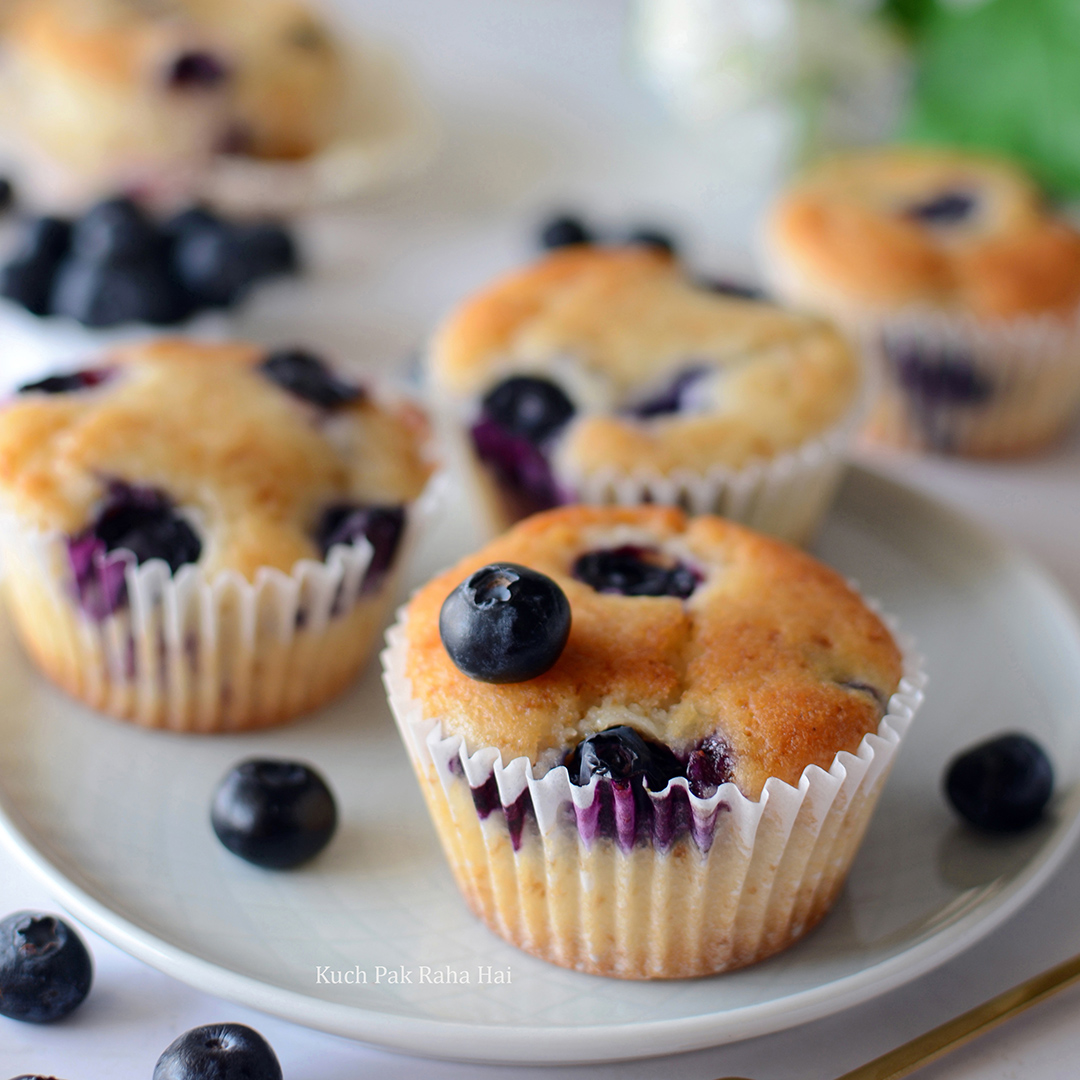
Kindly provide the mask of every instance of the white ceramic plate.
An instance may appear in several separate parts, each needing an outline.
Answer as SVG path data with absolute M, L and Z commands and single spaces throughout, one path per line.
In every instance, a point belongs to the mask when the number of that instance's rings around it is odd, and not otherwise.
M 1062 859 L 1080 823 L 1080 724 L 1080 630 L 1066 601 L 1038 570 L 950 511 L 871 473 L 852 470 L 817 550 L 900 617 L 930 659 L 929 697 L 906 743 L 841 901 L 820 928 L 784 955 L 731 975 L 675 983 L 626 983 L 567 972 L 522 954 L 492 935 L 466 911 L 444 863 L 372 666 L 353 695 L 308 722 L 271 734 L 223 738 L 182 737 L 134 730 L 74 705 L 38 678 L 0 624 L 0 834 L 75 916 L 132 954 L 203 990 L 328 1031 L 408 1052 L 490 1062 L 537 1063 L 606 1061 L 687 1050 L 773 1031 L 836 1011 L 925 973 L 987 933 L 1035 892 Z M 260 872 L 219 847 L 207 822 L 211 791 L 232 762 L 252 754 L 297 756 L 312 761 L 327 775 L 340 797 L 343 824 L 331 848 L 309 868 L 289 873 Z M 938 792 L 943 765 L 955 750 L 1004 729 L 1027 729 L 1050 750 L 1060 778 L 1052 813 L 1045 825 L 1017 839 L 982 841 L 956 824 Z M 436 530 L 414 576 L 454 555 L 469 525 L 461 510 Z M 318 970 L 366 974 L 367 984 L 320 982 Z M 468 972 L 469 983 L 446 983 L 447 973 Z M 412 983 L 389 981 L 402 968 Z

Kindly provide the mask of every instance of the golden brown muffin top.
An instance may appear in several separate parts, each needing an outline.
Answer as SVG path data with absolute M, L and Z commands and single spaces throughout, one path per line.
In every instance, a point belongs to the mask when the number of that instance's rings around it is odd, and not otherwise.
M 1048 210 L 1036 185 L 1016 167 L 1003 161 L 953 150 L 899 147 L 840 156 L 810 171 L 783 194 L 772 211 L 768 231 L 781 280 L 787 279 L 792 298 L 832 313 L 866 307 L 887 310 L 915 303 L 968 311 L 980 317 L 1002 318 L 1047 312 L 1072 314 L 1080 301 L 1080 233 Z
M 858 366 L 842 338 L 826 323 L 767 304 L 719 293 L 694 282 L 672 258 L 654 249 L 577 247 L 560 250 L 480 291 L 451 314 L 434 337 L 429 361 L 435 386 L 459 398 L 481 397 L 502 379 L 515 374 L 538 375 L 559 383 L 578 411 L 561 436 L 555 460 L 570 472 L 609 468 L 667 472 L 680 467 L 701 472 L 716 464 L 739 468 L 755 457 L 770 458 L 824 432 L 851 410 L 859 385 Z M 630 416 L 633 406 L 691 368 L 701 371 L 693 407 L 643 420 Z
M 66 153 L 58 137 L 92 143 L 99 153 L 140 157 L 139 141 L 176 117 L 178 107 L 199 106 L 203 143 L 265 158 L 303 158 L 323 148 L 338 132 L 346 76 L 344 58 L 317 10 L 302 0 L 13 0 L 2 20 L 2 36 L 9 63 L 17 66 L 21 96 L 31 101 L 30 117 L 21 119 L 30 136 L 38 133 L 52 153 L 78 161 L 91 159 L 90 149 Z M 35 93 L 64 115 L 51 121 L 47 109 L 37 118 L 32 107 Z M 130 112 L 128 143 L 108 112 Z M 174 74 L 187 56 L 199 71 Z
M 746 796 L 756 798 L 770 775 L 794 784 L 810 763 L 828 770 L 837 751 L 855 751 L 864 735 L 875 731 L 901 676 L 901 654 L 885 626 L 838 574 L 801 551 L 714 516 L 690 518 L 677 509 L 574 507 L 533 516 L 430 582 L 415 595 L 407 608 L 407 677 L 427 716 L 442 719 L 445 732 L 463 735 L 470 753 L 488 745 L 500 749 L 505 763 L 523 754 L 533 762 L 557 760 L 588 735 L 623 723 L 685 755 L 708 736 L 719 736 L 732 750 L 734 781 Z M 439 636 L 439 611 L 448 594 L 470 574 L 491 562 L 521 563 L 550 577 L 564 590 L 573 613 L 569 641 L 552 669 L 525 683 L 493 684 L 470 679 L 453 664 Z M 702 579 L 689 598 L 609 595 L 573 577 L 572 568 L 581 554 L 628 545 L 656 549 L 694 569 Z
M 88 371 L 105 374 L 103 381 L 67 393 L 21 392 L 0 410 L 0 502 L 35 528 L 74 535 L 86 528 L 114 482 L 159 491 L 193 522 L 203 541 L 199 565 L 209 573 L 232 568 L 251 580 L 263 565 L 289 571 L 300 558 L 322 559 L 314 534 L 322 513 L 334 505 L 382 506 L 408 504 L 420 494 L 431 469 L 422 456 L 427 423 L 414 405 L 382 405 L 365 392 L 355 400 L 327 410 L 286 390 L 259 371 L 267 350 L 251 344 L 203 344 L 178 339 L 124 346 L 108 354 Z

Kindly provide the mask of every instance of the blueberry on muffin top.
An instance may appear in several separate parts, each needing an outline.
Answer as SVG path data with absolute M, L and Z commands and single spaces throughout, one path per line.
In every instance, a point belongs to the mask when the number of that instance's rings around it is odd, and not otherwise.
M 533 763 L 537 775 L 563 763 L 581 776 L 668 776 L 675 760 L 697 794 L 709 795 L 730 779 L 749 797 L 756 797 L 770 775 L 794 784 L 810 763 L 828 769 L 839 750 L 855 751 L 865 734 L 875 732 L 901 676 L 901 654 L 884 624 L 836 573 L 801 551 L 714 516 L 688 518 L 679 510 L 659 508 L 598 508 L 575 506 L 531 517 L 421 588 L 407 608 L 407 676 L 426 716 L 441 719 L 445 733 L 463 735 L 469 752 L 495 746 L 506 762 L 523 755 Z M 471 676 L 457 665 L 440 634 L 439 612 L 455 589 L 485 567 L 522 566 L 553 581 L 569 603 L 571 619 L 565 643 L 547 669 L 519 681 L 495 683 Z M 472 622 L 480 645 L 488 633 L 478 612 Z
M 376 548 L 374 571 L 384 574 L 402 529 L 404 507 L 418 496 L 430 472 L 423 456 L 426 422 L 412 405 L 382 403 L 314 356 L 294 350 L 273 353 L 249 344 L 205 344 L 177 339 L 120 347 L 86 370 L 28 383 L 0 412 L 0 503 L 26 525 L 67 535 L 73 559 L 86 542 L 131 552 L 138 562 L 160 557 L 174 570 L 194 562 L 210 574 L 229 568 L 252 580 L 261 566 L 290 571 L 299 559 L 323 560 L 332 546 L 367 536 Z

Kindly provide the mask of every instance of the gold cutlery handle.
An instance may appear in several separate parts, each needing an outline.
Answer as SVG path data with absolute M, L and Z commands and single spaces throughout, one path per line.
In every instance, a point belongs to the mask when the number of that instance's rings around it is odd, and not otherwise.
M 836 1080 L 898 1080 L 938 1059 L 951 1050 L 964 1044 L 1080 979 L 1080 954 L 1004 992 L 984 1003 L 889 1052 L 841 1076 Z

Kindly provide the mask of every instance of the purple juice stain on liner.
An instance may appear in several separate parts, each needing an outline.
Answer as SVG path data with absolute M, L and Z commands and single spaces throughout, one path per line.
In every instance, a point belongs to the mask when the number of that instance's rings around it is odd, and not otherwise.
M 478 456 L 482 462 L 491 468 L 501 486 L 507 489 L 521 502 L 523 516 L 553 508 L 573 500 L 573 493 L 559 484 L 544 450 L 523 436 L 512 434 L 490 418 L 482 417 L 471 428 L 472 441 Z
M 191 526 L 177 513 L 171 500 L 162 491 L 114 480 L 109 483 L 105 499 L 90 527 L 66 542 L 76 598 L 83 609 L 93 620 L 100 621 L 127 605 L 126 568 L 129 563 L 141 564 L 152 559 L 164 560 L 173 573 L 183 565 L 197 561 L 201 554 L 202 545 Z
M 994 395 L 995 386 L 985 373 L 979 371 L 972 357 L 960 348 L 884 338 L 883 347 L 889 370 L 907 399 L 913 425 L 920 431 L 927 447 L 942 453 L 955 452 L 955 425 L 957 412 L 963 415 L 986 404 Z
M 495 775 L 493 771 L 486 781 L 478 787 L 470 787 L 474 804 L 480 819 L 485 821 L 496 809 L 501 809 L 511 838 L 513 850 L 518 852 L 522 843 L 522 835 L 528 818 L 535 819 L 535 812 L 528 787 L 509 805 L 502 804 Z M 455 772 L 462 771 L 459 760 L 454 757 L 451 761 L 451 771 Z

